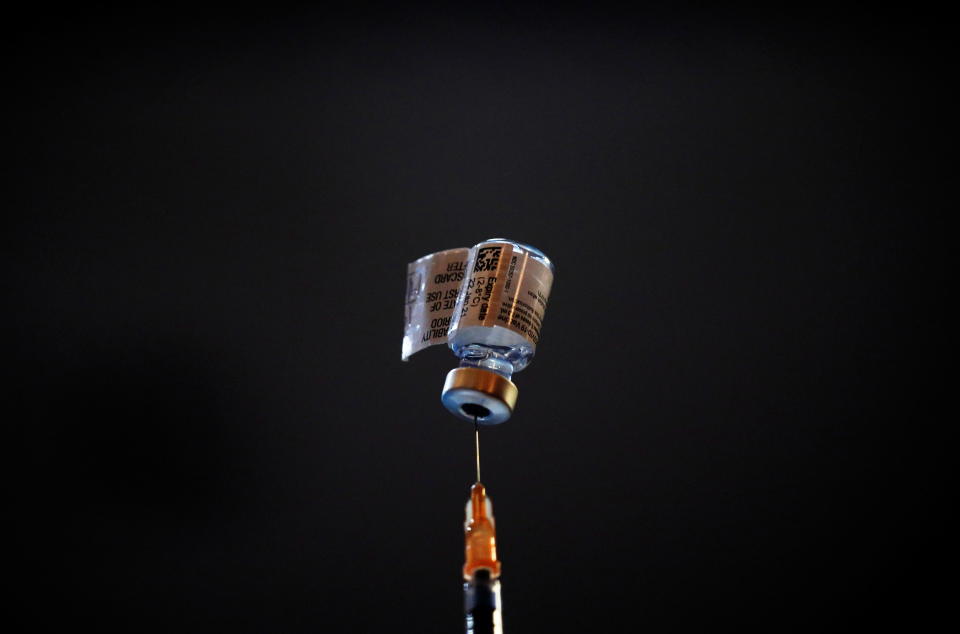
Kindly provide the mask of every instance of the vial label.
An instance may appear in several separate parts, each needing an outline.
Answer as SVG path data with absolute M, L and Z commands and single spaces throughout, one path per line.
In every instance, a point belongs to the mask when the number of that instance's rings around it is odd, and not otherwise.
M 523 251 L 515 250 L 511 245 L 502 243 L 481 243 L 472 249 L 466 267 L 468 272 L 457 300 L 455 321 L 458 329 L 479 326 L 487 327 L 498 326 L 514 331 L 536 345 L 539 341 L 542 322 L 554 275 L 549 267 Z
M 433 345 L 446 343 L 449 326 L 461 285 L 465 277 L 466 263 L 470 250 L 466 248 L 455 248 L 428 255 L 408 264 L 404 335 L 402 346 L 402 360 L 407 360 L 412 354 Z

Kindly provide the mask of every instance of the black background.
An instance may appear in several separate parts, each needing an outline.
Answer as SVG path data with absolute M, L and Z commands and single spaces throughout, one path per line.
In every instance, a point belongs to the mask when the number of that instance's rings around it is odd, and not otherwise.
M 930 415 L 946 384 L 933 363 L 943 346 L 945 230 L 937 219 L 945 91 L 938 17 L 794 11 L 536 9 L 499 6 L 469 12 L 439 9 L 36 15 L 16 23 L 9 50 L 11 198 L 4 226 L 8 409 L 13 451 L 9 524 L 16 528 L 14 617 L 39 631 L 67 622 L 101 631 L 457 631 L 461 626 L 462 514 L 472 476 L 472 429 L 441 409 L 438 391 L 455 358 L 442 347 L 399 362 L 405 264 L 427 253 L 501 235 L 537 245 L 556 261 L 557 274 L 537 359 L 515 378 L 521 397 L 513 420 L 482 434 L 484 478 L 494 499 L 504 571 L 505 624 L 508 632 L 754 630 L 923 622 L 938 602 L 919 571 L 942 527 L 928 503 L 942 494 L 947 465 L 938 449 L 922 445 L 945 418 Z

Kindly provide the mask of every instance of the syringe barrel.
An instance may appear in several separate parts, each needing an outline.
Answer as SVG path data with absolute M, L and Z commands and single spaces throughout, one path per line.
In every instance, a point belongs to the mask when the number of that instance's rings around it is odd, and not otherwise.
M 464 583 L 465 634 L 503 634 L 501 603 L 500 580 L 491 578 L 490 570 L 484 569 L 479 569 L 472 576 L 470 580 Z

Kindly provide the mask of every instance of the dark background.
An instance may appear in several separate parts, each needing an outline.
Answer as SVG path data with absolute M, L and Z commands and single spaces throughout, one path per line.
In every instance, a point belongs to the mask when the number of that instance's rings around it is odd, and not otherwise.
M 461 628 L 462 514 L 472 476 L 472 429 L 441 409 L 438 391 L 455 358 L 441 347 L 399 362 L 405 264 L 427 253 L 500 235 L 535 244 L 556 260 L 557 274 L 537 359 L 516 377 L 521 401 L 511 422 L 482 434 L 484 478 L 496 504 L 508 632 L 774 630 L 924 623 L 940 600 L 921 570 L 943 528 L 930 502 L 945 503 L 946 458 L 927 442 L 945 419 L 933 404 L 949 388 L 934 364 L 944 345 L 945 230 L 937 218 L 946 105 L 939 16 L 801 11 L 536 9 L 496 6 L 476 11 L 420 10 L 39 14 L 17 21 L 8 47 L 10 181 L 3 237 L 7 389 L 12 461 L 9 477 L 15 618 L 40 631 L 65 622 L 99 631 L 258 632 L 358 631 L 454 632 Z

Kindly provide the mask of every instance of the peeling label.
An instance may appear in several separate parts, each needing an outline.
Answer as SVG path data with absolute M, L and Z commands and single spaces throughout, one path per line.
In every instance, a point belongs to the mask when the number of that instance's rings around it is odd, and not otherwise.
M 430 254 L 408 264 L 404 335 L 402 346 L 402 360 L 407 360 L 412 354 L 430 346 L 447 342 L 447 332 L 465 274 L 466 261 L 471 250 L 467 248 L 456 248 Z

